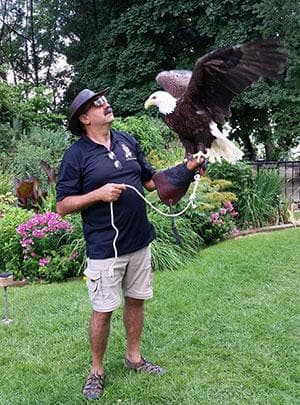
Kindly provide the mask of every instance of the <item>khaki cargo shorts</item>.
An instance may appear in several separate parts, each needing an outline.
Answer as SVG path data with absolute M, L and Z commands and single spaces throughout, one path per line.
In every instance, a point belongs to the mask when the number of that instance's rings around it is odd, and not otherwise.
M 135 252 L 115 258 L 101 259 L 87 259 L 87 267 L 84 273 L 87 278 L 87 285 L 93 309 L 98 312 L 110 312 L 118 308 L 122 300 L 120 292 L 122 288 L 124 297 L 129 297 L 137 299 L 149 299 L 153 297 L 152 284 L 151 249 L 150 245 Z

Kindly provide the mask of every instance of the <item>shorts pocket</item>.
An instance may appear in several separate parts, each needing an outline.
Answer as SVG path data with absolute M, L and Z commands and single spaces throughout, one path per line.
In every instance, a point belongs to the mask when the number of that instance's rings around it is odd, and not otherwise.
M 87 278 L 87 286 L 89 290 L 91 293 L 95 293 L 98 289 L 101 278 L 101 265 L 90 259 L 88 259 L 87 263 L 87 267 L 84 272 L 84 274 Z

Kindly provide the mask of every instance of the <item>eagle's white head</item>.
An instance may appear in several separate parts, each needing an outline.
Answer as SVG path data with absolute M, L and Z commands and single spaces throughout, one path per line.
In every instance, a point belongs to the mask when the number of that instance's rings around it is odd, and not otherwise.
M 176 104 L 176 100 L 172 95 L 167 92 L 163 91 L 156 91 L 146 100 L 144 105 L 145 109 L 147 109 L 151 106 L 157 106 L 161 114 L 166 115 L 171 113 L 175 110 Z

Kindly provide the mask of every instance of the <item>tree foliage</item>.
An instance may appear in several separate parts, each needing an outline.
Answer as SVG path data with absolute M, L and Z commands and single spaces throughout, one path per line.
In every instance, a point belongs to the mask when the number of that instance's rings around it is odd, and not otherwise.
M 135 0 L 125 0 L 121 2 L 94 0 L 54 0 L 50 2 L 43 0 L 1 0 L 0 25 L 0 64 L 5 65 L 1 73 L 4 78 L 9 66 L 16 82 L 23 81 L 51 86 L 54 105 L 59 99 L 59 89 L 64 89 L 71 79 L 63 104 L 67 106 L 78 91 L 86 87 L 96 90 L 107 86 L 111 87 L 110 100 L 117 115 L 124 116 L 142 113 L 144 101 L 157 86 L 154 79 L 157 73 L 164 69 L 181 68 L 192 69 L 197 58 L 213 49 L 260 38 L 279 36 L 283 39 L 289 55 L 287 69 L 281 82 L 262 81 L 242 94 L 233 104 L 233 116 L 230 122 L 232 129 L 230 136 L 241 144 L 249 158 L 256 158 L 256 143 L 263 142 L 270 157 L 280 157 L 283 152 L 299 141 L 299 52 L 300 34 L 298 5 L 296 0 L 255 0 L 221 0 L 214 2 L 206 0 Z M 65 55 L 74 72 L 59 70 L 55 67 L 61 55 Z
M 70 71 L 59 67 L 58 64 L 62 57 L 60 50 L 64 39 L 61 33 L 62 19 L 64 15 L 63 7 L 64 2 L 60 0 L 51 1 L 39 0 L 1 0 L 0 15 L 0 63 L 1 77 L 6 80 L 10 79 L 14 84 L 27 83 L 35 86 L 46 85 L 51 89 L 54 104 L 56 104 L 58 97 L 67 84 L 70 75 Z
M 284 80 L 279 82 L 262 81 L 239 97 L 234 104 L 232 119 L 230 123 L 233 129 L 230 135 L 242 144 L 249 158 L 256 158 L 255 142 L 261 142 L 265 144 L 270 157 L 279 157 L 279 152 L 287 149 L 298 141 L 299 92 L 297 84 L 299 73 L 299 19 L 296 0 L 286 2 L 282 0 L 241 1 L 225 0 L 216 2 L 191 0 L 167 1 L 162 0 L 134 1 L 126 1 L 121 4 L 97 1 L 82 2 L 73 0 L 72 4 L 74 12 L 71 19 L 67 19 L 64 29 L 79 40 L 71 42 L 65 51 L 75 70 L 75 76 L 66 98 L 69 102 L 77 92 L 84 87 L 99 89 L 106 86 L 111 86 L 110 99 L 117 113 L 122 116 L 142 112 L 144 99 L 157 87 L 154 78 L 160 70 L 175 68 L 191 68 L 198 57 L 213 49 L 255 39 L 279 35 L 284 41 L 289 53 L 289 61 Z

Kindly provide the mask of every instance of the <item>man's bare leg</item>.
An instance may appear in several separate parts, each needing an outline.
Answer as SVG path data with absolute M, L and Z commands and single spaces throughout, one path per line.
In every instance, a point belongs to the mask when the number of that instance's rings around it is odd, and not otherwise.
M 89 330 L 90 344 L 92 356 L 92 363 L 91 374 L 103 375 L 104 371 L 103 363 L 103 359 L 109 335 L 110 329 L 110 321 L 112 312 L 98 312 L 93 310 L 90 321 Z
M 134 363 L 138 363 L 141 359 L 140 346 L 141 335 L 143 327 L 144 317 L 144 300 L 129 298 L 131 297 L 125 297 L 124 318 L 124 323 L 126 331 L 127 337 L 127 351 L 126 355 L 127 359 Z

